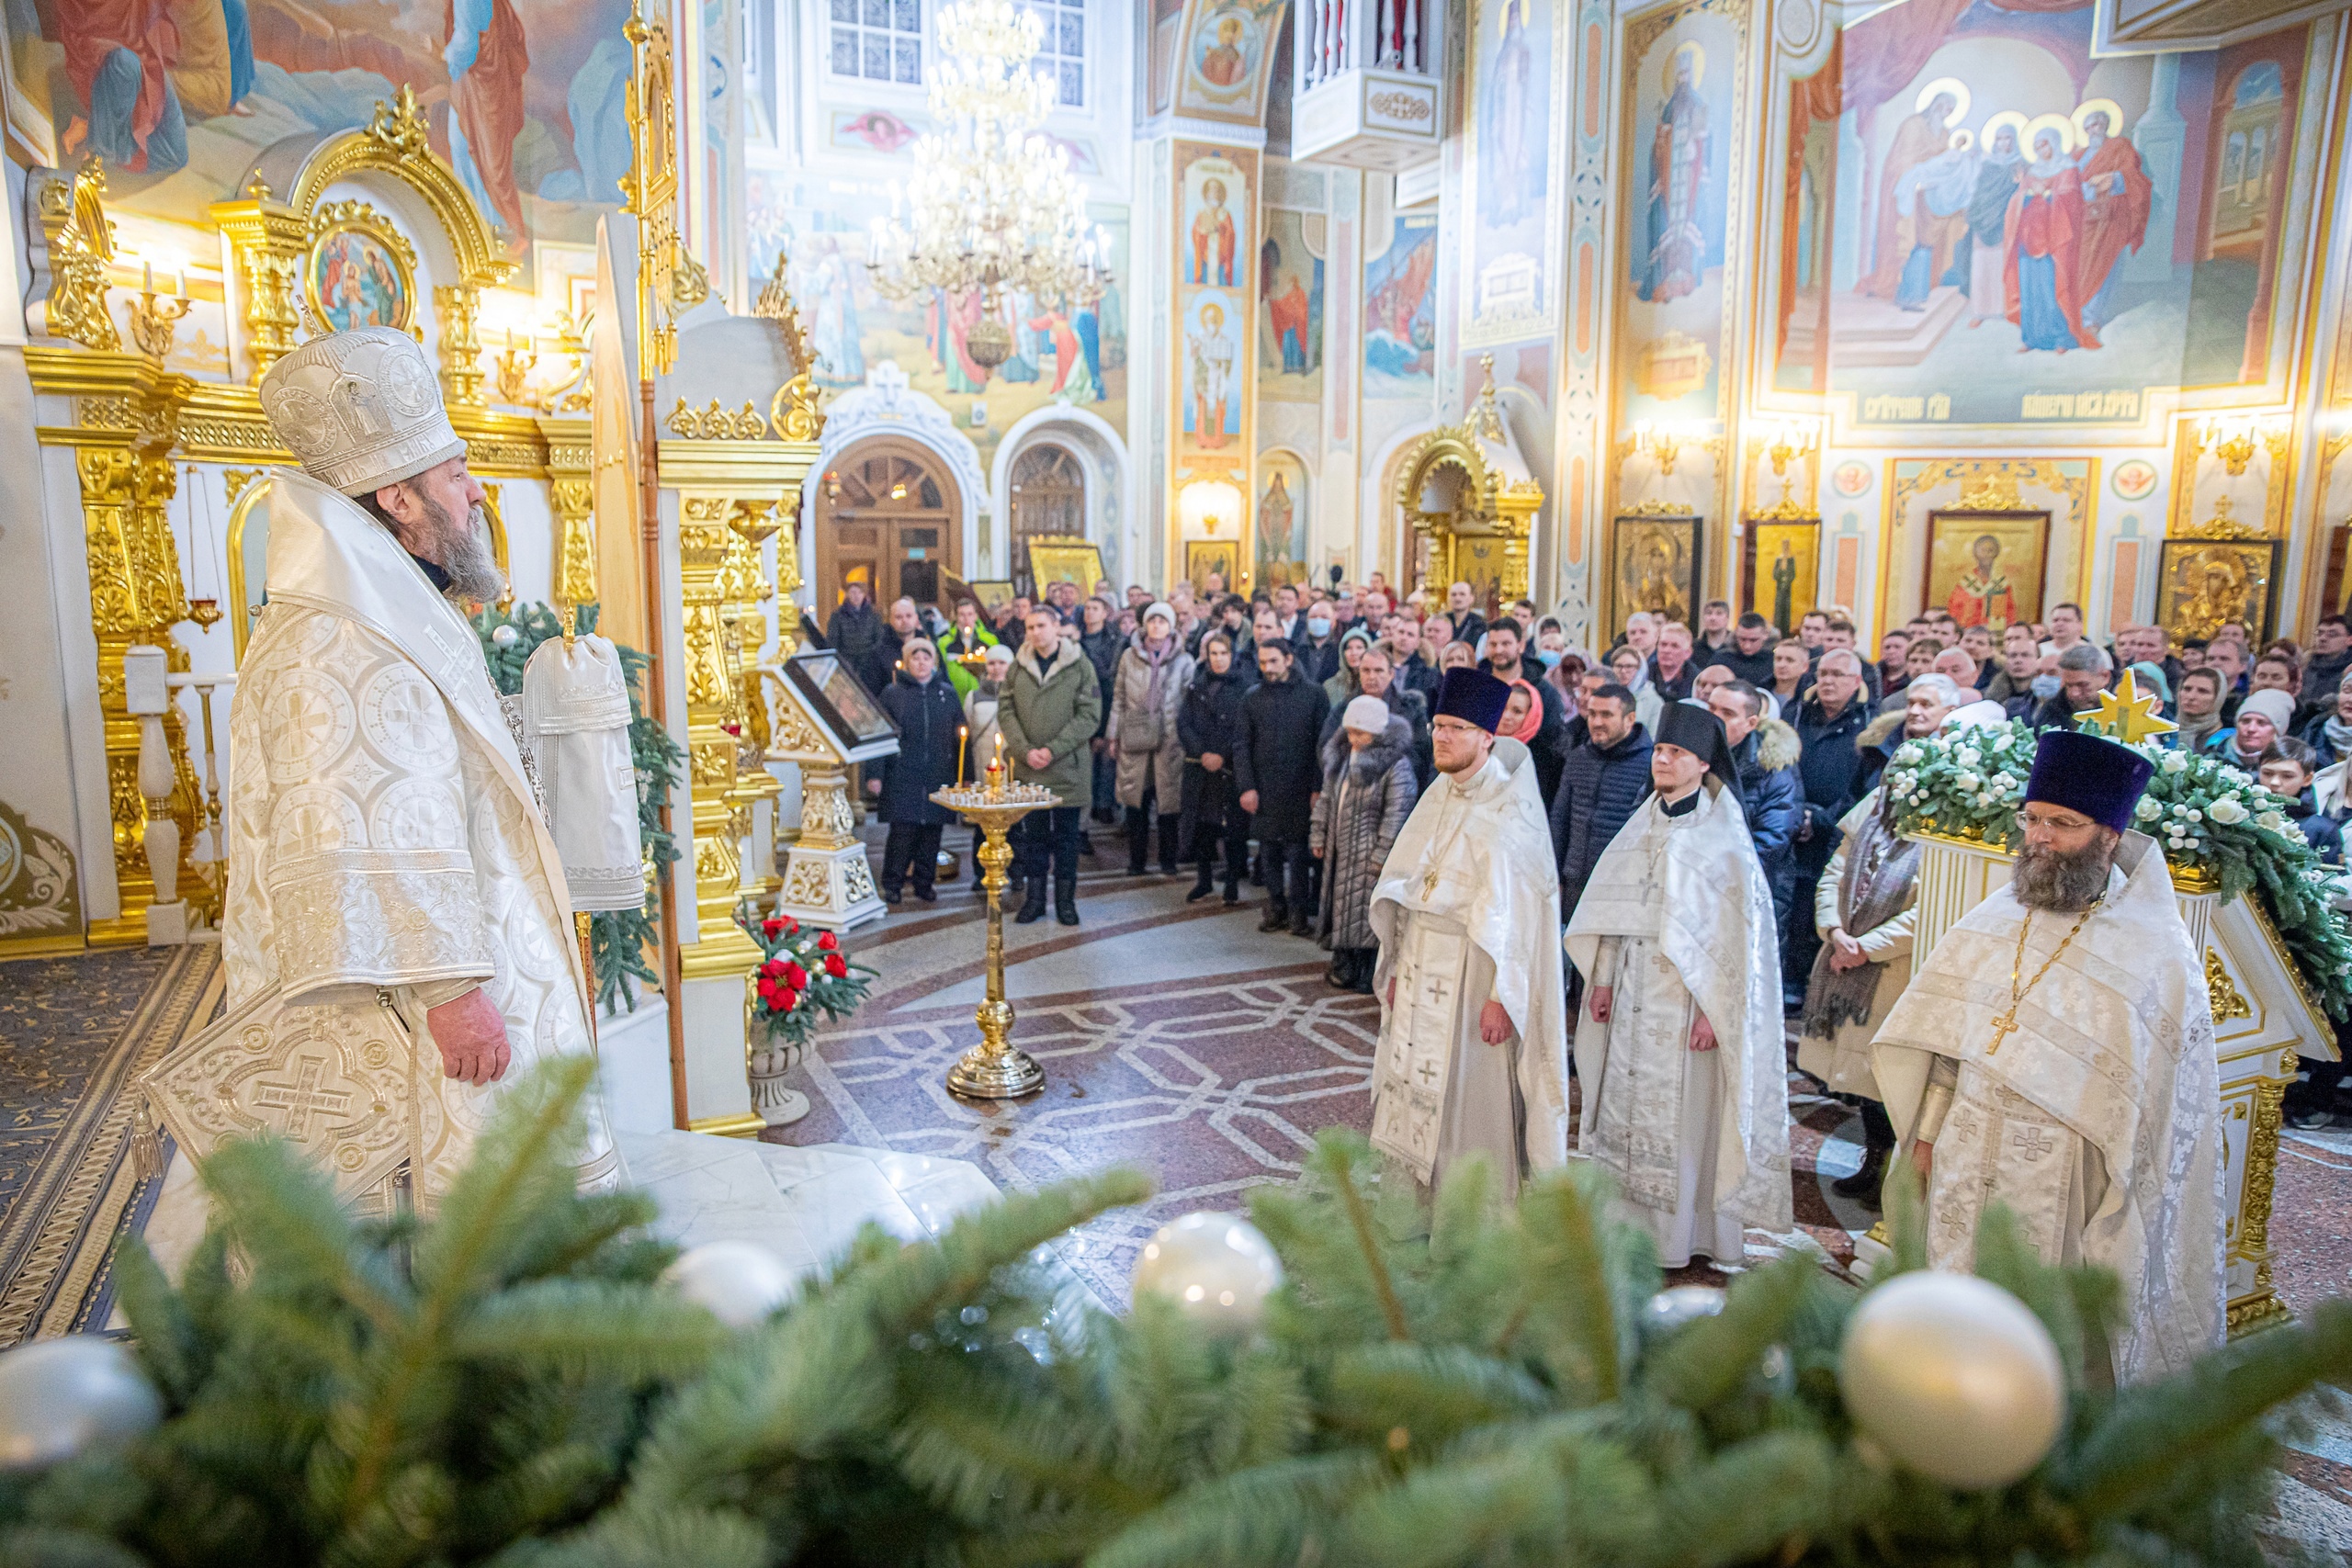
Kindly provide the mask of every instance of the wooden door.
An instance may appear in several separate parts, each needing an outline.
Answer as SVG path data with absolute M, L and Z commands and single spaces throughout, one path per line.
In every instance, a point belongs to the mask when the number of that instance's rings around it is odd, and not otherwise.
M 960 493 L 936 457 L 916 443 L 897 437 L 876 437 L 848 448 L 828 468 L 819 488 L 814 531 L 817 559 L 817 608 L 820 618 L 829 618 L 851 581 L 863 582 L 875 603 L 885 608 L 901 595 L 923 604 L 938 604 L 942 571 L 960 576 Z

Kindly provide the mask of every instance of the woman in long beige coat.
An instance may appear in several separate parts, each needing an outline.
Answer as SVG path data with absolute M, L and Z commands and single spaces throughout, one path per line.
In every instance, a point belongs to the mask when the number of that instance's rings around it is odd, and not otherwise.
M 1835 1092 L 1860 1100 L 1865 1131 L 1865 1156 L 1860 1170 L 1831 1184 L 1837 1193 L 1876 1206 L 1884 1168 L 1897 1142 L 1871 1066 L 1870 1043 L 1910 977 L 1920 846 L 1897 835 L 1882 807 L 1883 790 L 1873 789 L 1839 821 L 1840 842 L 1817 884 L 1815 916 L 1822 944 L 1813 970 L 1801 1019 L 1797 1065 Z
M 1131 876 L 1146 873 L 1151 818 L 1159 817 L 1160 872 L 1173 875 L 1177 871 L 1183 753 L 1176 716 L 1193 676 L 1194 662 L 1175 633 L 1175 615 L 1167 604 L 1155 602 L 1145 610 L 1141 625 L 1120 657 L 1112 680 L 1110 713 L 1105 734 L 1116 761 L 1115 795 L 1125 813 Z

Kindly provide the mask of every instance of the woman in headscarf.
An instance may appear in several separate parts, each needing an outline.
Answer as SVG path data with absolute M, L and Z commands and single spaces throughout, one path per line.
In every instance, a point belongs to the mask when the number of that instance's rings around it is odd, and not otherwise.
M 2163 716 L 2169 719 L 2175 716 L 2174 700 L 2169 681 L 2159 665 L 2152 661 L 2143 660 L 2130 664 L 2129 669 L 2135 676 L 2139 692 L 2143 695 L 2153 692 L 2157 696 Z
M 1511 692 L 1497 735 L 1519 740 L 1528 748 L 1536 771 L 1536 781 L 1544 801 L 1550 802 L 1556 790 L 1566 761 L 1565 726 L 1546 726 L 1540 694 L 1530 682 L 1521 679 L 1510 682 Z
M 1358 669 L 1363 650 L 1370 644 L 1371 635 L 1363 626 L 1352 627 L 1343 635 L 1340 644 L 1340 668 L 1322 682 L 1326 696 L 1335 713 L 1344 708 L 1354 696 L 1363 694 Z

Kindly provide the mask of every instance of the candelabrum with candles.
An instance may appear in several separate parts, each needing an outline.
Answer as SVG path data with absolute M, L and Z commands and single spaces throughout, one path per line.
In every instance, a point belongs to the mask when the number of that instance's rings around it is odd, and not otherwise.
M 957 784 L 933 793 L 933 802 L 957 812 L 978 827 L 985 840 L 976 857 L 982 871 L 980 886 L 987 902 L 986 996 L 975 1013 L 983 1040 L 959 1059 L 947 1074 L 946 1086 L 952 1093 L 977 1099 L 1013 1099 L 1038 1092 L 1044 1088 L 1046 1075 L 1035 1060 L 1010 1043 L 1016 1012 L 1005 998 L 1001 897 L 1012 855 L 1008 837 L 1012 825 L 1032 812 L 1062 805 L 1059 795 L 1043 786 L 1012 782 L 1002 757 L 1001 734 L 982 782 L 965 783 L 960 764 Z
M 185 295 L 185 274 L 171 295 L 159 297 L 155 291 L 153 263 L 144 263 L 141 271 L 142 287 L 138 298 L 129 305 L 129 320 L 134 343 L 144 356 L 161 362 L 168 356 L 175 341 L 177 326 L 191 306 Z

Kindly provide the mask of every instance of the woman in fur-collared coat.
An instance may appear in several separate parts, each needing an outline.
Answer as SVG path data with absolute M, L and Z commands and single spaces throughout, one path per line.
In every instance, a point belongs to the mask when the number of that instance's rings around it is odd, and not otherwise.
M 1372 896 L 1390 850 L 1418 798 L 1409 724 L 1392 715 L 1381 698 L 1359 696 L 1347 705 L 1340 726 L 1322 748 L 1323 784 L 1310 828 L 1310 851 L 1323 864 L 1322 944 L 1334 953 L 1327 979 L 1340 988 L 1369 994 L 1378 943 L 1369 920 Z

